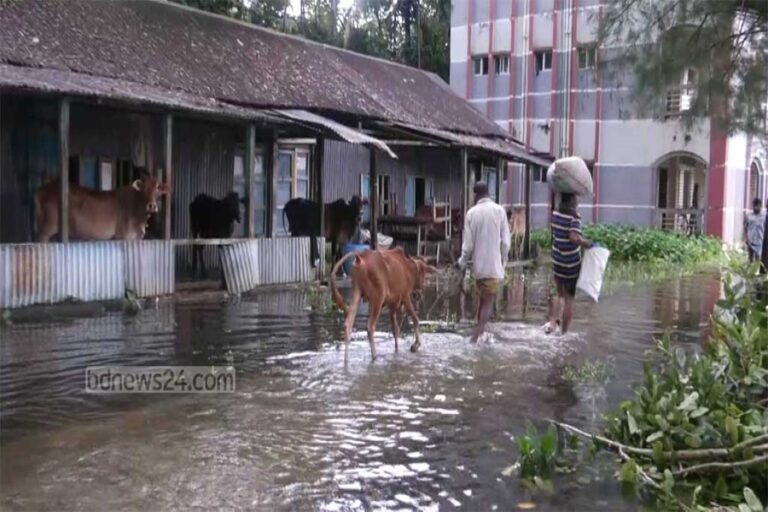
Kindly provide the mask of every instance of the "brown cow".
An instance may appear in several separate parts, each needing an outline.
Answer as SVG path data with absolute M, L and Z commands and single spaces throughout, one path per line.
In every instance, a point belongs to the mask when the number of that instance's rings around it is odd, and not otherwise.
M 368 335 L 372 359 L 376 358 L 374 339 L 375 328 L 384 305 L 388 305 L 396 350 L 398 349 L 399 323 L 399 314 L 403 305 L 414 323 L 415 341 L 411 348 L 411 352 L 416 352 L 420 346 L 419 327 L 419 320 L 412 301 L 412 293 L 422 287 L 427 274 L 433 273 L 436 269 L 421 259 L 406 256 L 402 247 L 389 250 L 371 250 L 349 253 L 336 263 L 332 275 L 336 275 L 340 267 L 348 258 L 355 257 L 352 272 L 352 297 L 348 310 L 333 278 L 330 281 L 335 304 L 346 313 L 345 326 L 345 363 L 348 357 L 348 346 L 359 303 L 361 299 L 369 303 Z
M 145 175 L 128 186 L 124 186 L 112 191 L 103 191 L 85 188 L 73 184 L 69 185 L 69 226 L 71 238 L 77 240 L 134 240 L 143 238 L 149 215 L 158 211 L 158 196 L 169 193 L 169 187 L 153 176 Z M 38 237 L 38 242 L 48 242 L 59 230 L 60 194 L 60 179 L 57 178 L 40 188 L 35 196 Z

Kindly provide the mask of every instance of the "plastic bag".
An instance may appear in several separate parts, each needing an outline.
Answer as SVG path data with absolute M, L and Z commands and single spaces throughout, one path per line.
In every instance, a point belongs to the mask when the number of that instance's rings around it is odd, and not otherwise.
M 601 290 L 604 274 L 610 254 L 609 250 L 603 247 L 593 247 L 585 251 L 577 284 L 577 288 L 581 290 L 594 301 L 598 302 L 599 295 Z

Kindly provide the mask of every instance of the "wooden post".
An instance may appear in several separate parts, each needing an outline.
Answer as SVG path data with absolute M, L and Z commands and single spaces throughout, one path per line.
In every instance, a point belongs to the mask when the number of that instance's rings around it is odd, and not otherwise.
M 377 210 L 378 200 L 378 186 L 376 162 L 377 157 L 375 148 L 370 148 L 369 171 L 369 184 L 370 188 L 369 193 L 370 225 L 370 232 L 371 236 L 370 243 L 371 248 L 375 250 L 377 248 L 378 228 L 377 224 L 378 220 L 378 214 Z
M 530 247 L 531 210 L 531 195 L 530 176 L 533 169 L 530 164 L 525 164 L 524 171 L 524 183 L 523 187 L 525 208 L 525 225 L 523 247 L 523 259 L 530 259 L 531 254 Z
M 164 155 L 164 168 L 165 168 L 163 180 L 168 187 L 172 187 L 173 179 L 173 167 L 172 163 L 173 145 L 173 115 L 169 113 L 165 115 L 163 127 Z M 164 227 L 163 236 L 165 240 L 170 240 L 172 227 L 171 223 L 172 201 L 172 193 L 165 195 Z
M 61 242 L 69 242 L 69 140 L 70 122 L 70 100 L 66 98 L 59 99 L 59 155 L 60 177 L 60 191 L 61 195 L 60 199 L 59 232 Z
M 276 132 L 273 132 L 272 139 L 267 149 L 268 156 L 267 160 L 268 164 L 266 168 L 266 210 L 267 214 L 266 223 L 266 233 L 269 238 L 273 238 L 275 234 L 274 210 L 276 202 L 276 191 L 277 193 L 276 180 L 279 175 L 279 155 L 278 136 Z
M 314 151 L 315 173 L 314 171 L 315 187 L 315 200 L 320 206 L 320 237 L 325 236 L 325 216 L 323 184 L 323 172 L 324 150 L 324 145 L 325 141 L 324 137 L 317 137 Z M 321 251 L 320 257 L 324 258 L 326 254 L 323 247 Z
M 495 188 L 495 192 L 496 202 L 500 204 L 501 200 L 500 194 L 501 188 L 502 175 L 504 168 L 505 164 L 505 160 L 502 158 L 497 158 L 497 167 Z
M 461 163 L 463 180 L 462 185 L 462 202 L 461 206 L 462 210 L 462 217 L 466 215 L 466 213 L 469 208 L 469 193 L 468 186 L 469 182 L 468 169 L 468 153 L 466 148 L 461 148 Z
M 255 210 L 254 181 L 255 145 L 256 129 L 255 124 L 249 123 L 246 130 L 246 149 L 245 153 L 244 166 L 246 210 L 245 229 L 245 234 L 246 238 L 255 238 Z

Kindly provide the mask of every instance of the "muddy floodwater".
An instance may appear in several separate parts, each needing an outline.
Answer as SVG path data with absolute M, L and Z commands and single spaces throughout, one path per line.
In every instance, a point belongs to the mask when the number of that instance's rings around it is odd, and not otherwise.
M 636 510 L 640 505 L 622 496 L 610 463 L 578 478 L 558 477 L 553 495 L 531 495 L 508 470 L 517 458 L 516 437 L 524 432 L 527 420 L 541 426 L 548 417 L 593 429 L 600 426 L 600 413 L 631 395 L 631 385 L 642 378 L 642 357 L 656 336 L 668 331 L 676 342 L 695 348 L 705 336 L 708 316 L 720 292 L 719 275 L 711 273 L 616 288 L 596 305 L 579 298 L 572 333 L 562 337 L 542 335 L 545 308 L 545 271 L 516 275 L 501 293 L 490 335 L 477 346 L 469 345 L 465 319 L 472 311 L 472 298 L 430 287 L 420 301 L 422 320 L 435 321 L 416 355 L 406 350 L 412 339 L 410 327 L 396 354 L 383 314 L 378 343 L 379 358 L 372 364 L 364 332 L 365 308 L 360 313 L 347 367 L 336 345 L 342 334 L 340 313 L 307 309 L 315 294 L 298 290 L 260 293 L 226 300 L 192 300 L 151 302 L 136 317 L 110 308 L 83 312 L 49 308 L 33 315 L 15 315 L 13 324 L 0 327 L 0 509 L 11 510 L 372 510 L 513 510 L 532 501 L 537 510 Z M 232 365 L 236 370 L 236 392 L 216 395 L 97 395 L 84 393 L 84 368 L 111 365 Z M 562 369 L 589 360 L 610 362 L 613 373 L 606 385 L 576 388 L 563 382 Z

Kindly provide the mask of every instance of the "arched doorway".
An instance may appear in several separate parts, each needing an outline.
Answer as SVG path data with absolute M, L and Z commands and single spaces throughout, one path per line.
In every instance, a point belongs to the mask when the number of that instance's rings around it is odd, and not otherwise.
M 657 188 L 656 197 L 656 204 L 655 227 L 665 230 L 680 232 L 688 234 L 699 234 L 703 232 L 703 223 L 706 206 L 706 163 L 697 156 L 687 153 L 674 153 L 666 156 L 659 160 L 655 167 Z

